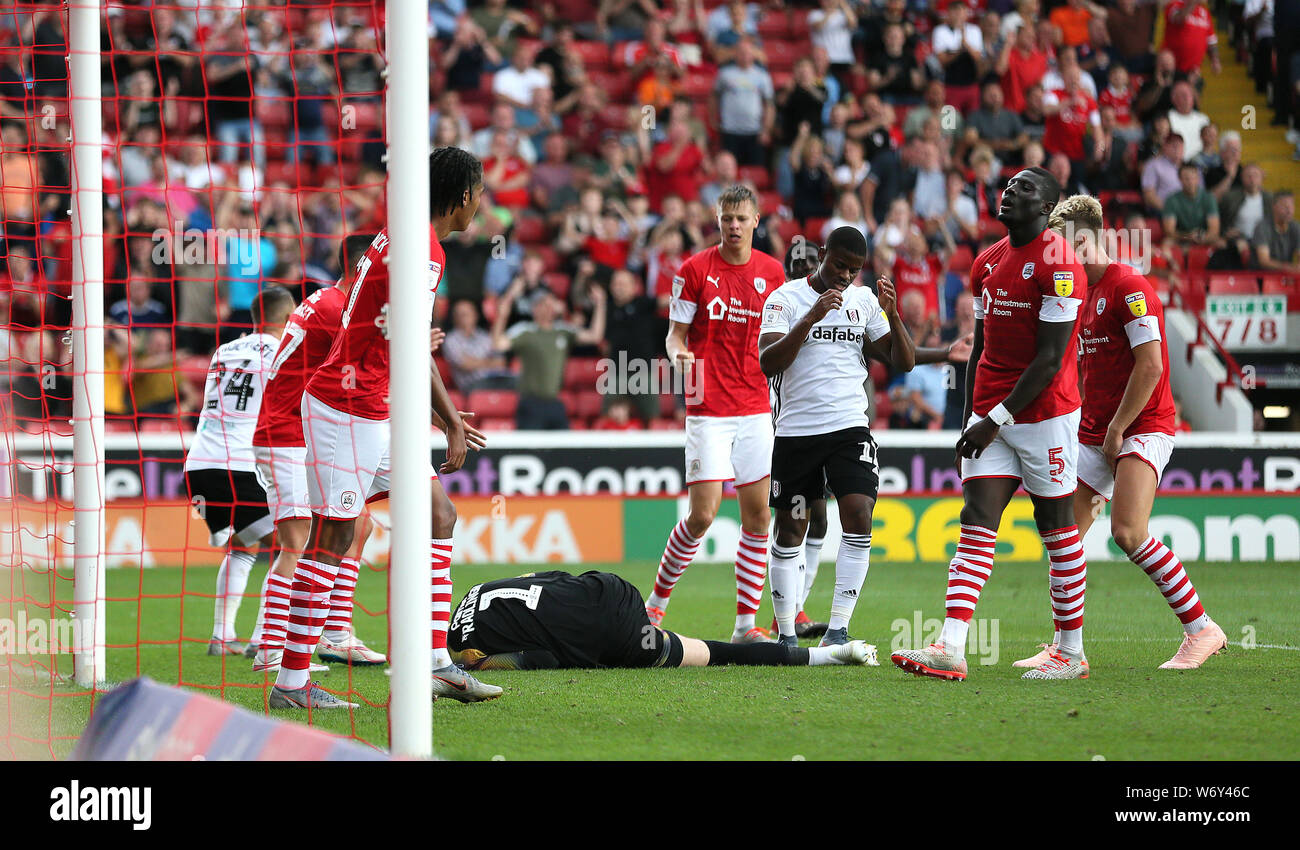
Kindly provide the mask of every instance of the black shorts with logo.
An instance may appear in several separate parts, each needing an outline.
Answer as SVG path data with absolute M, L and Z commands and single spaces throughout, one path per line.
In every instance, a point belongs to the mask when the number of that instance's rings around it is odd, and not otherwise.
M 777 436 L 774 441 L 770 503 L 772 508 L 790 510 L 801 504 L 805 507 L 828 491 L 837 497 L 853 494 L 867 495 L 874 500 L 878 495 L 879 480 L 876 444 L 867 427 L 854 427 L 825 434 L 802 436 Z
M 275 528 L 267 502 L 267 495 L 256 474 L 252 472 L 210 468 L 185 471 L 185 478 L 191 501 L 200 512 L 211 534 L 217 536 L 229 527 L 237 537 L 246 531 L 260 538 Z

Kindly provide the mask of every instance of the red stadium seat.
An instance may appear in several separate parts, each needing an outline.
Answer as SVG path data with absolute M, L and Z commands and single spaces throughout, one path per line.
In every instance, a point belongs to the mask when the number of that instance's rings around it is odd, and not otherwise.
M 1208 293 L 1214 295 L 1256 295 L 1260 293 L 1258 278 L 1251 273 L 1214 273 L 1209 275 Z
M 484 103 L 465 102 L 461 104 L 461 109 L 467 121 L 469 122 L 472 129 L 477 130 L 487 127 L 490 123 L 490 114 L 491 110 L 490 106 Z
M 548 272 L 543 274 L 543 282 L 552 292 L 567 303 L 571 284 L 570 276 L 562 272 Z
M 1200 314 L 1205 310 L 1206 289 L 1206 282 L 1204 273 L 1193 273 L 1189 272 L 1175 284 L 1185 310 Z
M 555 8 L 558 19 L 571 23 L 578 23 L 592 21 L 595 17 L 597 4 L 593 4 L 590 0 L 555 0 Z M 591 42 L 575 42 L 574 46 L 591 43 Z M 603 44 L 599 42 L 594 42 L 598 44 Z
M 514 220 L 514 237 L 520 242 L 524 244 L 547 242 L 548 234 L 546 222 L 538 216 L 530 215 L 521 215 Z
M 681 80 L 679 92 L 682 96 L 694 100 L 702 99 L 706 101 L 713 89 L 716 74 L 699 72 L 692 70 Z
M 683 426 L 673 419 L 662 419 L 654 419 L 649 425 L 649 430 L 654 431 L 681 431 Z
M 482 419 L 479 426 L 481 430 L 495 432 L 516 430 L 516 424 L 514 418 L 506 418 L 497 417 Z
M 457 390 L 453 389 L 448 389 L 448 394 L 453 406 L 458 410 L 467 411 L 466 403 L 464 394 Z
M 602 41 L 587 41 L 575 40 L 572 45 L 573 51 L 580 56 L 587 71 L 602 71 L 608 68 L 611 63 L 611 57 L 609 47 Z M 581 2 L 581 5 L 590 7 L 589 3 Z M 566 17 L 566 20 L 572 21 L 574 19 Z
M 790 18 L 790 28 L 788 38 L 795 41 L 801 42 L 805 42 L 809 40 L 811 34 L 811 30 L 808 20 L 808 11 L 801 9 L 791 11 Z
M 772 182 L 770 173 L 766 167 L 759 165 L 757 166 L 741 166 L 738 170 L 738 175 L 741 180 L 748 180 L 752 181 L 758 191 L 765 191 L 770 188 Z
M 770 72 L 792 70 L 795 61 L 801 57 L 808 55 L 809 47 L 806 43 L 772 39 L 764 42 L 763 47 L 768 60 L 767 65 Z
M 793 241 L 796 235 L 805 234 L 805 230 L 799 222 L 792 219 L 782 219 L 778 227 L 778 232 L 782 240 L 787 244 Z M 812 240 L 820 243 L 820 240 L 813 236 Z
M 774 91 L 778 92 L 784 89 L 793 77 L 792 71 L 780 71 L 772 70 L 770 74 L 773 84 Z
M 948 270 L 964 273 L 969 270 L 974 261 L 974 254 L 970 247 L 964 244 L 957 246 L 952 255 L 947 266 Z
M 790 17 L 784 10 L 768 10 L 758 22 L 758 34 L 763 41 L 791 38 L 791 24 Z M 795 14 L 800 15 L 806 14 L 801 11 Z
M 1187 250 L 1187 264 L 1186 271 L 1191 272 L 1200 272 L 1206 268 L 1212 249 L 1208 246 L 1193 246 Z M 1154 220 L 1152 220 L 1152 242 L 1158 242 L 1160 237 Z
M 547 271 L 557 271 L 561 269 L 563 264 L 563 259 L 555 248 L 548 244 L 544 245 L 538 245 L 533 248 L 541 255 Z
M 804 228 L 805 234 L 807 238 L 820 244 L 822 241 L 822 232 L 829 218 L 810 218 L 805 221 Z
M 595 358 L 583 358 L 575 357 L 568 360 L 565 365 L 564 382 L 565 388 L 579 392 L 595 390 L 597 379 L 600 373 L 599 360 Z
M 467 399 L 468 409 L 482 419 L 502 418 L 513 419 L 518 406 L 518 395 L 512 391 L 484 390 L 477 390 L 470 393 Z
M 889 425 L 889 419 L 892 413 L 892 404 L 889 398 L 888 392 L 881 390 L 876 393 L 875 398 L 876 407 L 873 415 L 871 419 L 871 426 L 872 430 L 881 430 L 888 429 Z
M 1261 275 L 1263 285 L 1262 294 L 1277 294 L 1286 295 L 1288 299 L 1288 312 L 1300 312 L 1300 277 L 1281 273 L 1265 273 Z
M 659 413 L 661 417 L 672 419 L 676 406 L 676 396 L 672 393 L 666 392 L 659 395 Z
M 784 200 L 778 191 L 759 191 L 759 197 L 760 215 L 765 215 L 776 212 L 784 205 Z
M 601 394 L 592 389 L 584 391 L 575 391 L 574 417 L 579 420 L 587 421 L 595 419 L 601 415 L 604 398 Z

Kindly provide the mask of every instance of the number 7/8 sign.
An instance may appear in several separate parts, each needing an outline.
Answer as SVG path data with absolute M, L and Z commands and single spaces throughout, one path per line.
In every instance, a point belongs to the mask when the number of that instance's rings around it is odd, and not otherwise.
M 1273 349 L 1286 347 L 1287 304 L 1285 296 L 1261 295 L 1212 295 L 1207 298 L 1207 324 L 1219 342 L 1227 349 Z

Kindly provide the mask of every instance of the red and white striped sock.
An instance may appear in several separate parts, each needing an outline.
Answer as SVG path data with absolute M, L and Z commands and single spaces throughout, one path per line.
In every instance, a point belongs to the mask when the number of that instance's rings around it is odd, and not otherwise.
M 675 585 L 697 554 L 702 541 L 689 533 L 683 518 L 673 529 L 668 539 L 657 573 L 653 592 L 647 600 L 647 605 L 663 609 L 667 606 L 671 594 Z
M 334 641 L 346 640 L 352 629 L 353 601 L 360 568 L 358 559 L 343 558 L 330 595 L 330 611 L 324 627 L 325 636 Z
M 453 549 L 453 540 L 433 538 L 431 543 L 432 642 L 434 670 L 450 665 L 451 659 L 447 649 L 447 634 L 450 616 L 453 588 L 453 583 L 450 576 L 450 568 Z
M 1146 541 L 1128 557 L 1141 568 L 1156 585 L 1188 634 L 1196 634 L 1210 623 L 1195 589 L 1178 557 L 1161 541 L 1149 536 Z
M 308 682 L 310 657 L 316 648 L 329 611 L 329 597 L 339 566 L 303 557 L 297 563 L 290 593 L 290 604 L 284 652 L 276 684 L 284 689 L 299 689 Z
M 284 650 L 286 634 L 289 617 L 293 579 L 270 572 L 265 583 L 263 606 L 265 617 L 259 649 L 269 652 Z
M 755 627 L 755 616 L 761 604 L 763 588 L 766 580 L 769 538 L 767 534 L 755 535 L 742 530 L 735 563 L 737 598 L 736 633 L 746 632 Z
M 965 656 L 969 624 L 985 583 L 991 574 L 996 544 L 996 531 L 975 525 L 961 524 L 957 549 L 950 563 L 946 599 L 946 617 L 939 639 L 951 655 Z
M 1041 534 L 1050 560 L 1049 582 L 1051 600 L 1060 649 L 1078 655 L 1083 651 L 1082 637 L 1087 567 L 1077 526 L 1072 526 Z

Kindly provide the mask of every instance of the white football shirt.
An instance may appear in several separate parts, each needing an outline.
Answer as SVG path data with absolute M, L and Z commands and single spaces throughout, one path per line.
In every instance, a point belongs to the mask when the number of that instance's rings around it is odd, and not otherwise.
M 256 472 L 252 441 L 267 379 L 280 340 L 269 334 L 249 334 L 221 346 L 214 352 L 205 383 L 203 407 L 195 436 L 185 460 L 185 470 L 214 468 L 235 471 Z
M 770 380 L 776 436 L 801 436 L 825 434 L 849 428 L 869 426 L 868 401 L 865 385 L 869 372 L 863 351 L 864 337 L 876 341 L 890 332 L 890 326 L 875 295 L 868 287 L 852 285 L 843 292 L 841 308 L 830 312 L 815 324 L 789 368 Z M 806 277 L 786 283 L 775 290 L 765 303 L 759 334 L 788 333 L 812 308 L 820 295 L 809 284 Z

